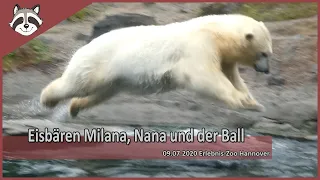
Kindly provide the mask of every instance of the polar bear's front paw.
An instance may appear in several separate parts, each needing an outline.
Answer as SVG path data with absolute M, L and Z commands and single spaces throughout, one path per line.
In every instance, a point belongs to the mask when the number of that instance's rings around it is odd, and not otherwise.
M 244 109 L 254 111 L 263 112 L 265 111 L 265 107 L 257 102 L 251 95 L 247 93 L 243 93 L 238 91 L 235 91 L 232 98 L 228 103 L 230 108 L 231 107 L 233 109 Z
M 257 103 L 256 106 L 255 110 L 259 112 L 265 112 L 266 110 L 266 108 L 261 104 Z
M 235 110 L 237 109 L 241 109 L 245 108 L 243 102 L 245 101 L 246 97 L 243 93 L 236 91 L 232 94 L 232 96 L 230 97 L 226 97 L 225 101 L 229 107 L 230 108 Z
M 265 112 L 265 110 L 266 110 L 264 106 L 256 101 L 252 96 L 248 95 L 246 95 L 246 97 L 243 101 L 242 99 L 242 103 L 244 108 L 245 109 L 253 111 L 261 112 Z

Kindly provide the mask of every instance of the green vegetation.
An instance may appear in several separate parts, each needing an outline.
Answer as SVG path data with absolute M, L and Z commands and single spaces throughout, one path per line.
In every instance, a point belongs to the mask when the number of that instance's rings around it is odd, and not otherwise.
M 257 20 L 264 21 L 277 21 L 294 19 L 310 17 L 316 15 L 317 15 L 317 3 L 246 3 L 241 6 L 238 12 L 242 14 L 247 15 Z
M 211 5 L 205 6 L 200 10 L 199 16 L 211 14 L 221 14 L 238 13 L 249 16 L 257 20 L 262 21 L 278 21 L 295 19 L 302 18 L 310 17 L 316 15 L 318 11 L 317 3 L 237 3 L 233 3 L 233 6 L 231 7 L 231 3 L 216 3 Z
M 79 22 L 85 20 L 88 16 L 92 16 L 94 15 L 94 11 L 89 7 L 86 7 L 81 10 L 77 12 L 71 16 L 67 18 L 68 21 L 75 22 Z
M 48 61 L 50 61 L 49 50 L 49 49 L 43 42 L 39 40 L 33 39 L 26 44 L 22 46 L 14 51 L 3 57 L 3 71 L 7 72 L 8 71 L 12 70 L 14 68 L 19 68 L 24 66 L 37 64 L 41 62 Z

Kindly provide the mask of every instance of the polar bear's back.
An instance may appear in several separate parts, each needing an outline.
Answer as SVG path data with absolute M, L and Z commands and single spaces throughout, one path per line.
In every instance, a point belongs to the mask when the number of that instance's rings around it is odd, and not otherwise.
M 135 27 L 125 28 L 112 31 L 102 35 L 91 42 L 84 48 L 85 54 L 91 54 L 91 60 L 96 60 L 108 69 L 114 73 L 126 76 L 133 76 L 148 72 L 156 73 L 156 71 L 165 71 L 174 63 L 175 63 L 181 52 L 181 48 L 186 42 L 183 34 L 174 31 L 168 32 L 166 26 L 139 26 Z
M 216 30 L 221 29 L 231 31 L 236 31 L 242 27 L 245 21 L 256 22 L 251 18 L 240 15 L 212 15 L 192 19 L 187 21 L 163 25 L 141 26 L 131 27 L 114 30 L 97 37 L 88 44 L 78 50 L 74 55 L 69 64 L 69 71 L 79 71 L 80 68 L 85 72 L 103 72 L 107 74 L 119 75 L 127 77 L 136 77 L 143 76 L 160 75 L 168 71 L 176 65 L 186 53 L 198 51 L 194 49 L 202 46 L 197 43 L 206 43 L 203 41 L 197 41 L 197 37 L 190 36 L 190 33 L 194 32 L 210 23 L 215 24 Z M 201 49 L 197 53 L 201 60 Z M 246 22 L 246 25 L 251 24 Z

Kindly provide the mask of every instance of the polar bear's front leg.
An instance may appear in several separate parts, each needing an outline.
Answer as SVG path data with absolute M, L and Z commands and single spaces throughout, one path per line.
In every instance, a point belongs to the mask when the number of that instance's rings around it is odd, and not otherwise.
M 248 99 L 248 96 L 244 93 L 241 92 L 236 89 L 225 75 L 220 71 L 209 71 L 202 70 L 198 72 L 193 69 L 192 73 L 185 73 L 186 79 L 184 82 L 183 86 L 201 95 L 209 96 L 207 97 L 212 98 L 216 98 L 222 101 L 227 104 L 230 108 L 235 109 L 246 108 L 243 103 Z
M 236 89 L 250 97 L 245 101 L 243 103 L 246 107 L 246 109 L 260 111 L 258 112 L 263 112 L 265 111 L 265 107 L 256 100 L 250 92 L 247 86 L 244 81 L 241 77 L 239 72 L 238 67 L 236 63 L 232 64 L 225 65 L 227 64 L 225 64 L 222 66 L 223 72 L 233 85 Z

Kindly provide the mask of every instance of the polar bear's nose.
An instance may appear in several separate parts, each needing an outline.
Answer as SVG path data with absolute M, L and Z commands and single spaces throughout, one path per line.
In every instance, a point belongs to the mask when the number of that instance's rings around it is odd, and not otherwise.
M 269 74 L 270 73 L 268 65 L 264 66 L 261 66 L 265 64 L 260 65 L 262 64 L 260 63 L 259 65 L 259 63 L 254 65 L 254 69 L 258 72 L 265 73 L 265 74 Z

